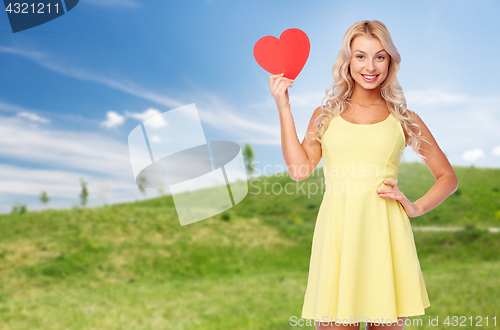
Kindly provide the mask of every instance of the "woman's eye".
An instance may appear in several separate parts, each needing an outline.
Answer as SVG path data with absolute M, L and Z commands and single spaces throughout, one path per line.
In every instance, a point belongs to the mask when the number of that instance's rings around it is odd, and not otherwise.
M 358 55 L 357 58 L 359 58 L 364 57 L 362 55 Z
M 386 57 L 382 56 L 378 56 L 378 58 L 382 60 L 383 59 Z

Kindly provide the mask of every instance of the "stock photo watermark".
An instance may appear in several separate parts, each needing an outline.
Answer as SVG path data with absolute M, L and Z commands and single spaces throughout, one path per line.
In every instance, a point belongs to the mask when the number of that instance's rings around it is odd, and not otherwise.
M 73 9 L 78 4 L 79 0 L 38 0 L 34 1 L 26 0 L 20 1 L 4 0 L 5 7 L 5 11 L 8 17 L 11 27 L 13 33 L 23 31 L 43 24 L 58 18 Z
M 309 199 L 312 195 L 323 194 L 345 194 L 350 195 L 367 193 L 372 189 L 376 192 L 375 186 L 380 186 L 386 178 L 380 169 L 380 165 L 374 164 L 356 164 L 353 160 L 352 164 L 323 166 L 323 175 L 317 170 L 310 172 L 310 167 L 306 166 L 287 166 L 289 167 L 265 165 L 262 171 L 256 170 L 255 176 L 250 182 L 251 189 L 249 193 L 254 195 L 263 194 L 267 195 L 274 194 L 300 194 L 307 195 Z M 307 182 L 298 181 L 282 183 L 271 178 L 288 176 L 286 172 L 292 173 L 296 176 L 301 177 L 313 178 L 318 177 L 320 181 L 315 180 Z M 271 174 L 266 172 L 273 170 Z M 330 178 L 325 181 L 325 177 Z
M 355 318 L 349 317 L 349 319 L 334 319 L 330 317 L 325 316 L 320 319 L 303 319 L 296 316 L 291 316 L 289 325 L 294 326 L 314 326 L 316 321 L 320 325 L 325 326 L 335 324 L 336 326 L 357 324 L 363 322 L 367 322 L 372 324 L 376 326 L 380 325 L 384 325 L 388 326 L 397 324 L 399 326 L 405 325 L 406 326 L 423 326 L 423 319 L 396 319 L 396 320 L 380 318 L 381 319 L 372 319 L 365 316 L 358 316 Z
M 134 178 L 137 184 L 145 188 L 166 188 L 172 196 L 177 214 L 181 225 L 185 225 L 209 218 L 233 207 L 245 198 L 248 192 L 248 183 L 242 151 L 238 144 L 230 141 L 207 141 L 196 106 L 192 103 L 154 116 L 146 120 L 131 131 L 128 137 L 128 142 L 130 161 Z
M 343 319 L 335 319 L 325 316 L 320 319 L 305 319 L 294 316 L 290 316 L 290 326 L 314 326 L 316 321 L 323 326 L 334 324 L 338 326 L 342 325 L 355 324 L 362 322 L 366 322 L 371 323 L 376 326 L 379 325 L 388 325 L 409 326 L 420 327 L 424 326 L 431 327 L 436 327 L 441 326 L 454 328 L 457 327 L 482 327 L 497 326 L 497 316 L 463 316 L 465 315 L 457 316 L 432 316 L 428 315 L 427 319 L 423 318 L 413 318 L 415 319 L 406 318 L 406 320 L 400 319 L 394 320 L 381 318 L 379 319 L 371 319 L 365 316 L 359 316 L 355 318 Z
M 311 171 L 311 166 L 290 166 L 286 168 L 265 166 L 261 172 L 255 165 L 259 162 L 252 162 L 255 177 L 248 181 L 245 162 L 240 145 L 230 141 L 207 141 L 196 106 L 194 103 L 164 112 L 146 120 L 131 131 L 128 137 L 129 156 L 134 179 L 141 188 L 167 189 L 172 197 L 181 226 L 209 218 L 233 207 L 244 199 L 249 194 L 302 194 L 310 197 L 319 194 L 341 194 L 350 195 L 367 193 L 388 179 L 379 164 L 362 164 L 354 158 L 350 164 L 332 165 L 324 166 L 321 180 L 302 182 L 305 178 L 319 176 L 319 171 Z M 276 176 L 285 175 L 285 171 L 289 172 L 291 177 L 303 179 L 284 183 L 276 182 Z M 270 176 L 266 176 L 266 171 L 275 172 Z

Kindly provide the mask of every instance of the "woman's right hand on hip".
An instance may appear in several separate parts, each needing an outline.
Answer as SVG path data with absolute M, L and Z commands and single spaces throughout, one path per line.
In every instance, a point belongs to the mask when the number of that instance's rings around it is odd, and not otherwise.
M 293 87 L 293 80 L 284 77 L 283 74 L 279 74 L 275 75 L 270 75 L 269 80 L 270 86 L 270 90 L 273 96 L 277 106 L 280 111 L 290 109 L 289 96 L 288 91 L 288 87 Z

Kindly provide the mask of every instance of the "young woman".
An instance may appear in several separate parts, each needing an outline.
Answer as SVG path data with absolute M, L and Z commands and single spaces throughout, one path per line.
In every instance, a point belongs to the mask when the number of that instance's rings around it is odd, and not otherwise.
M 397 78 L 401 58 L 385 25 L 375 20 L 357 22 L 349 28 L 345 34 L 339 54 L 333 68 L 334 84 L 326 90 L 326 103 L 314 111 L 303 142 L 299 142 L 290 108 L 288 88 L 293 86 L 293 81 L 280 75 L 270 75 L 270 88 L 279 111 L 283 155 L 291 176 L 296 181 L 304 180 L 313 172 L 322 157 L 326 189 L 316 222 L 313 239 L 307 288 L 301 317 L 315 320 L 316 329 L 359 329 L 359 322 L 366 322 L 366 329 L 386 329 L 389 325 L 397 329 L 403 329 L 407 316 L 423 315 L 430 305 L 408 217 L 417 217 L 436 207 L 458 188 L 458 180 L 452 167 L 425 124 L 417 114 L 407 109 L 406 101 Z M 410 146 L 436 178 L 436 182 L 422 198 L 411 202 L 398 187 L 398 169 L 405 146 Z M 306 137 L 311 134 L 315 135 L 312 141 Z

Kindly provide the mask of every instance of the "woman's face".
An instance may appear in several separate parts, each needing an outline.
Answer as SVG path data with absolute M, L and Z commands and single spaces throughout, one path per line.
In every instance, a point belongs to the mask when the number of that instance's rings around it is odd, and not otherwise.
M 389 71 L 390 57 L 388 53 L 384 49 L 379 39 L 365 35 L 355 37 L 352 41 L 351 47 L 352 55 L 350 65 L 350 72 L 356 84 L 365 89 L 374 89 L 384 82 L 387 77 Z

